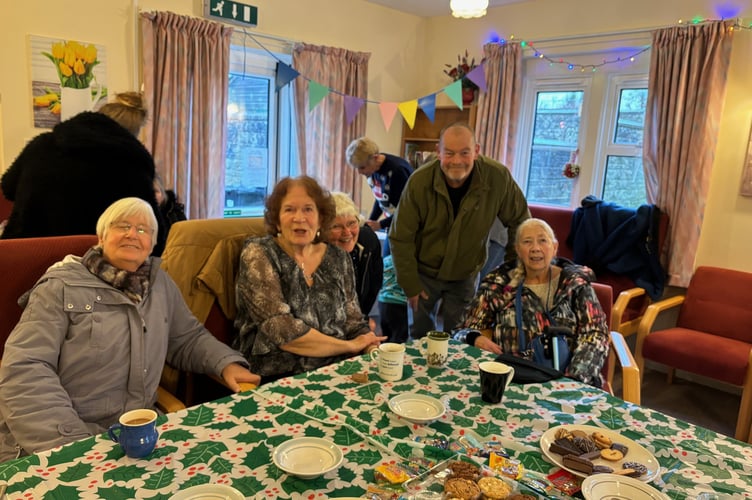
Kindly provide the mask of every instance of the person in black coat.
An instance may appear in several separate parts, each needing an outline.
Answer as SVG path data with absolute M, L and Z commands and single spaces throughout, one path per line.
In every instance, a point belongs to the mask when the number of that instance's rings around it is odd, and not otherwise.
M 172 225 L 177 222 L 187 220 L 184 204 L 179 201 L 177 196 L 173 190 L 166 190 L 159 174 L 155 172 L 154 187 L 154 192 L 165 226 L 165 233 L 168 234 Z
M 100 214 L 115 201 L 127 197 L 138 197 L 150 203 L 155 213 L 160 214 L 153 188 L 155 168 L 152 156 L 136 136 L 145 122 L 146 114 L 140 93 L 127 92 L 115 95 L 115 102 L 105 104 L 98 112 L 83 112 L 59 124 L 51 131 L 43 133 L 30 141 L 0 179 L 0 186 L 5 197 L 14 202 L 12 211 L 2 235 L 2 239 L 83 234 L 96 234 L 96 223 Z M 166 236 L 160 215 L 158 238 L 153 254 L 161 256 Z
M 381 243 L 373 230 L 362 222 L 362 218 L 356 206 L 350 197 L 344 193 L 336 192 L 331 194 L 332 198 L 335 202 L 336 214 L 334 221 L 327 230 L 327 241 L 331 244 L 338 246 L 347 252 L 351 256 L 355 273 L 356 289 L 362 314 L 368 318 L 382 284 L 383 274 L 383 263 L 381 255 Z

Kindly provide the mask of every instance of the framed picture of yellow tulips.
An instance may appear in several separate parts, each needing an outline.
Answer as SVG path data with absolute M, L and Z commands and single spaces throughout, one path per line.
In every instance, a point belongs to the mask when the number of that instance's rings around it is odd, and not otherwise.
M 78 40 L 62 39 L 30 35 L 32 76 L 31 100 L 35 128 L 49 128 L 81 112 L 95 110 L 104 103 L 108 92 L 106 82 L 106 51 L 103 45 Z

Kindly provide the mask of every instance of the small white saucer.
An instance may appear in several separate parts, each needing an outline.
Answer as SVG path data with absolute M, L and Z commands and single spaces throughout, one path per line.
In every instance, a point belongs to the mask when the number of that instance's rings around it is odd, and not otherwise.
M 246 497 L 236 489 L 226 485 L 214 484 L 203 484 L 194 486 L 178 492 L 174 495 L 170 497 L 170 500 L 242 500 Z
M 279 468 L 289 474 L 305 479 L 311 479 L 325 474 L 338 468 L 344 459 L 341 449 L 332 442 L 321 438 L 303 437 L 289 440 L 276 447 L 272 456 L 273 463 Z
M 613 474 L 594 474 L 584 479 L 582 483 L 581 489 L 583 496 L 587 500 L 668 500 L 667 496 L 644 482 L 634 478 Z
M 427 424 L 433 422 L 445 414 L 446 409 L 443 403 L 437 399 L 427 395 L 407 393 L 408 394 L 401 394 L 390 399 L 388 404 L 391 411 L 411 422 L 421 424 Z

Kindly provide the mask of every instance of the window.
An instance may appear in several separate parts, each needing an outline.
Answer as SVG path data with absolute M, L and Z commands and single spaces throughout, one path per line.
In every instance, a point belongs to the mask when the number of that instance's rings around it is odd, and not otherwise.
M 646 203 L 646 197 L 642 159 L 642 145 L 647 95 L 647 73 L 633 73 L 640 70 L 640 64 L 605 66 L 598 70 L 568 72 L 559 65 L 540 69 L 538 60 L 527 61 L 521 116 L 521 124 L 514 174 L 530 203 L 577 207 L 584 196 L 592 194 L 599 198 L 633 208 Z M 580 150 L 577 162 L 581 166 L 579 176 L 573 180 L 564 176 L 563 171 L 575 150 Z M 643 67 L 647 67 L 649 56 L 643 55 Z M 581 56 L 591 61 L 599 55 Z
M 276 59 L 263 50 L 256 50 L 233 44 L 231 48 L 227 118 L 227 132 L 224 217 L 259 216 L 263 214 L 264 199 L 281 176 L 298 175 L 297 143 L 294 128 L 294 115 L 293 94 L 290 84 L 277 91 L 275 87 Z M 288 64 L 292 61 L 290 55 L 281 53 L 274 56 Z

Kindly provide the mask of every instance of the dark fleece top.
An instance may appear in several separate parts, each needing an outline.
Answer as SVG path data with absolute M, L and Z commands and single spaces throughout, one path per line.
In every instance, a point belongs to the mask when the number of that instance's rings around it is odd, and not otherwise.
M 160 228 L 153 255 L 160 255 L 164 245 L 165 235 L 153 189 L 155 166 L 151 155 L 139 140 L 117 122 L 103 114 L 95 112 L 83 112 L 59 124 L 51 131 L 43 133 L 30 141 L 2 177 L 0 185 L 6 198 L 14 202 L 13 209 L 2 235 L 4 239 L 61 235 L 96 234 L 96 220 L 113 201 L 126 197 L 138 197 L 150 202 L 155 212 Z

